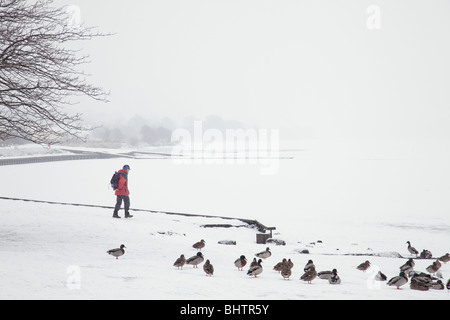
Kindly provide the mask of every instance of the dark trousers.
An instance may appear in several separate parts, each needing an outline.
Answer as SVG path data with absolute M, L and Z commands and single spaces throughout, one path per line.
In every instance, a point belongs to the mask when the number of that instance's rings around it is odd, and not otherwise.
M 125 216 L 129 216 L 130 200 L 129 196 L 117 195 L 117 198 L 115 207 L 114 212 L 114 216 L 117 216 L 118 214 L 119 209 L 121 208 L 122 202 L 123 200 L 124 204 Z

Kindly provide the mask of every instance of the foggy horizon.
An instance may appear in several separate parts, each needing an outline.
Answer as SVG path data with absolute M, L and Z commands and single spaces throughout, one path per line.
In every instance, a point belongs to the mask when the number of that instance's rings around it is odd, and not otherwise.
M 246 126 L 281 130 L 280 136 L 294 136 L 298 138 L 383 139 L 449 139 L 450 133 L 447 123 L 450 119 L 448 85 L 450 47 L 446 37 L 450 28 L 450 22 L 446 17 L 450 4 L 443 1 L 398 1 L 394 3 L 386 1 L 317 1 L 313 3 L 289 0 L 277 2 L 267 1 L 133 1 L 125 7 L 117 1 L 73 1 L 57 0 L 54 4 L 74 6 L 81 22 L 113 35 L 84 43 L 83 52 L 89 54 L 91 62 L 83 67 L 92 75 L 89 80 L 110 92 L 109 103 L 98 103 L 84 98 L 72 109 L 83 114 L 87 122 L 111 122 L 139 115 L 153 119 L 169 119 L 178 125 L 190 117 L 199 121 L 215 115 L 227 121 L 236 121 Z M 369 28 L 374 20 L 376 28 Z

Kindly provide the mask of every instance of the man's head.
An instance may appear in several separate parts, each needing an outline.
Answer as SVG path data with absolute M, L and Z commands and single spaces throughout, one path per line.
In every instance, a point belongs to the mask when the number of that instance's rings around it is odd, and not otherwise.
M 130 170 L 130 166 L 129 165 L 125 165 L 124 164 L 123 169 L 129 171 Z

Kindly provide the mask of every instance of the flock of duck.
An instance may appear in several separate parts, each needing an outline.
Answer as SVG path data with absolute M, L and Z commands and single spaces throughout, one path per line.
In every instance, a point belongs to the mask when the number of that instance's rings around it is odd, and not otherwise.
M 409 282 L 412 290 L 428 291 L 429 289 L 444 290 L 446 288 L 450 291 L 450 278 L 445 287 L 442 281 L 442 275 L 439 271 L 442 265 L 441 262 L 446 263 L 450 261 L 450 254 L 446 253 L 425 269 L 429 273 L 419 272 L 414 270 L 415 263 L 412 257 L 404 264 L 399 267 L 400 271 L 399 275 L 392 278 L 386 284 L 395 287 L 399 289 Z M 198 268 L 198 265 L 204 262 L 203 269 L 207 276 L 212 276 L 214 273 L 214 268 L 209 259 L 205 260 L 201 251 L 205 246 L 206 242 L 202 239 L 191 246 L 198 250 L 197 254 L 187 259 L 182 253 L 176 260 L 173 265 L 179 269 L 186 265 L 193 265 L 193 268 Z M 299 279 L 309 283 L 318 278 L 326 280 L 333 285 L 341 284 L 341 280 L 336 270 L 317 272 L 313 261 L 310 259 L 304 268 L 304 273 Z M 247 275 L 256 277 L 263 272 L 263 268 L 261 264 L 263 260 L 269 258 L 272 254 L 268 246 L 264 251 L 256 253 L 247 271 Z M 273 269 L 281 274 L 282 278 L 289 280 L 292 274 L 293 262 L 289 259 L 283 258 L 283 260 L 275 265 Z M 247 259 L 243 254 L 233 262 L 240 272 L 247 264 Z M 119 248 L 108 250 L 107 253 L 117 258 L 125 254 L 123 243 Z M 357 269 L 365 272 L 370 268 L 371 264 L 368 260 L 357 266 Z M 412 254 L 419 258 L 419 252 L 408 242 L 408 251 Z M 387 281 L 386 275 L 379 271 L 375 278 L 378 281 Z M 424 250 L 420 255 L 420 259 L 431 258 L 431 254 L 428 250 Z
M 444 285 L 441 279 L 442 275 L 439 271 L 442 265 L 441 262 L 447 263 L 450 259 L 449 253 L 447 253 L 440 257 L 425 269 L 429 273 L 419 272 L 414 270 L 415 263 L 413 258 L 411 258 L 404 264 L 399 267 L 400 271 L 399 275 L 392 278 L 387 282 L 387 285 L 397 287 L 398 290 L 399 288 L 410 282 L 410 287 L 412 290 L 427 291 L 430 289 L 441 290 L 445 289 Z M 412 248 L 410 241 L 407 241 L 408 246 L 407 248 L 409 252 L 419 258 L 419 253 L 413 246 Z M 365 271 L 370 267 L 370 261 L 366 261 L 357 267 L 358 270 Z M 387 281 L 387 277 L 380 270 L 375 277 L 375 280 L 382 281 Z M 421 259 L 431 259 L 432 257 L 431 253 L 427 250 L 423 250 L 420 256 Z M 446 288 L 450 291 L 450 279 L 446 283 Z

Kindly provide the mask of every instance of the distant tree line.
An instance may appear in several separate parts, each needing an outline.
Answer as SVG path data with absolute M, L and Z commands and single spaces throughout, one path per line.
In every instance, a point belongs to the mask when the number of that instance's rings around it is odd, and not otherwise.
M 95 129 L 90 136 L 90 141 L 102 141 L 108 143 L 125 143 L 134 146 L 141 144 L 153 145 L 154 146 L 171 145 L 177 142 L 171 141 L 173 129 L 184 128 L 193 133 L 195 121 L 202 121 L 203 130 L 212 129 L 217 129 L 224 133 L 228 129 L 244 129 L 245 127 L 241 122 L 232 120 L 225 120 L 221 117 L 217 115 L 210 115 L 201 120 L 194 117 L 186 117 L 182 123 L 178 123 L 174 120 L 166 117 L 161 119 L 150 119 L 140 115 L 135 115 L 126 121 L 121 120 L 118 125 L 104 125 L 100 128 Z
M 226 120 L 217 115 L 209 115 L 203 119 L 199 119 L 193 116 L 187 117 L 180 122 L 176 120 L 165 117 L 161 119 L 156 119 L 152 117 L 147 117 L 139 115 L 135 115 L 128 119 L 119 118 L 115 120 L 111 119 L 102 125 L 95 125 L 95 129 L 91 131 L 88 137 L 82 141 L 77 138 L 64 142 L 69 145 L 78 145 L 102 147 L 120 147 L 124 145 L 135 146 L 143 145 L 156 146 L 161 146 L 174 145 L 178 141 L 172 141 L 172 134 L 174 130 L 182 128 L 194 134 L 194 125 L 196 121 L 202 121 L 202 130 L 215 129 L 220 131 L 225 135 L 227 129 L 247 129 L 245 125 L 238 121 L 232 120 Z M 18 138 L 10 138 L 2 142 L 0 139 L 0 146 L 16 145 L 20 144 L 29 143 L 29 141 Z
M 104 126 L 95 130 L 92 134 L 90 140 L 100 140 L 104 142 L 124 143 L 132 145 L 146 144 L 155 146 L 156 145 L 169 145 L 171 141 L 172 130 L 159 126 L 154 127 L 146 124 L 137 129 L 131 130 L 126 126 L 122 127 L 116 127 Z

